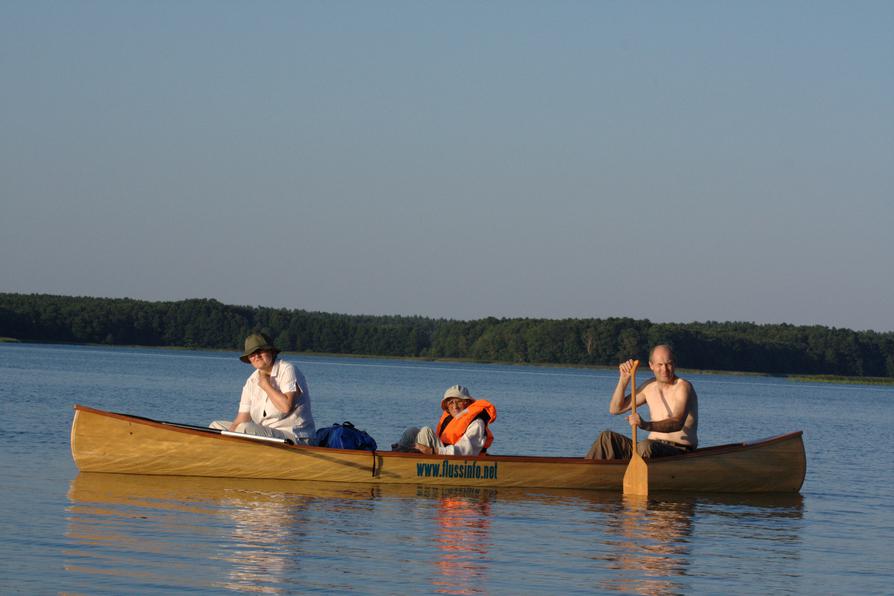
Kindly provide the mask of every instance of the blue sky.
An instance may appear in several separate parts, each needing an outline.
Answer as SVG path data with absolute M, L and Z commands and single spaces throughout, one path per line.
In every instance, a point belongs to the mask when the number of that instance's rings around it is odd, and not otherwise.
M 662 321 L 755 321 L 894 331 L 894 240 L 894 2 L 110 2 L 4 1 L 0 2 L 0 290 L 165 300 L 207 296 L 228 303 L 363 314 L 398 314 L 467 319 L 486 317 L 631 317 Z

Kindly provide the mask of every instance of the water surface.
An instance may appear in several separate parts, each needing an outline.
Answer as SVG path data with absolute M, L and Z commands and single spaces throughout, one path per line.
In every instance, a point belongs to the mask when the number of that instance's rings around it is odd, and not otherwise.
M 6 424 L 0 440 L 0 592 L 118 594 L 171 592 L 537 594 L 576 593 L 686 594 L 695 593 L 890 593 L 894 530 L 891 449 L 894 389 L 880 387 L 797 383 L 774 378 L 709 375 L 690 376 L 700 396 L 700 439 L 704 445 L 741 441 L 804 429 L 808 460 L 807 480 L 799 496 L 659 495 L 644 501 L 600 492 L 414 487 L 78 474 L 68 450 L 73 403 L 196 425 L 233 415 L 248 368 L 231 353 L 193 351 L 0 344 L 0 409 Z M 318 425 L 350 420 L 387 446 L 409 424 L 434 424 L 440 395 L 447 386 L 460 382 L 498 406 L 493 453 L 582 455 L 602 428 L 627 432 L 622 417 L 609 418 L 606 405 L 617 376 L 611 371 L 310 357 L 288 356 L 307 375 Z

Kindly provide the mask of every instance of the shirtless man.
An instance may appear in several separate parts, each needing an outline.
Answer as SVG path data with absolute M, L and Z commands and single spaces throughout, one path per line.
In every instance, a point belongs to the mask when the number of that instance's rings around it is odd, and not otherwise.
M 643 420 L 637 412 L 628 416 L 629 423 L 650 432 L 649 437 L 638 444 L 637 449 L 643 458 L 668 456 L 689 452 L 697 447 L 697 420 L 698 416 L 697 395 L 689 382 L 676 376 L 673 352 L 669 345 L 659 344 L 652 349 L 649 360 L 649 366 L 655 377 L 637 388 L 636 405 L 648 404 L 650 420 Z M 590 449 L 586 457 L 590 459 L 630 459 L 632 440 L 626 436 L 607 430 L 602 432 Z M 625 395 L 630 379 L 633 361 L 629 360 L 619 366 L 619 380 L 611 398 L 609 410 L 613 416 L 630 411 L 630 395 Z

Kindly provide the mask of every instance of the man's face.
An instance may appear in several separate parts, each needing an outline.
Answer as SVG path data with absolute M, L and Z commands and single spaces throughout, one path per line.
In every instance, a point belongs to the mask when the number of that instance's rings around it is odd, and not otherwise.
M 649 365 L 656 379 L 660 382 L 671 382 L 675 377 L 675 368 L 672 354 L 666 348 L 657 348 L 654 352 L 650 360 Z
M 467 400 L 459 398 L 453 398 L 448 400 L 446 404 L 447 411 L 450 415 L 454 417 L 464 410 L 466 406 Z
M 267 370 L 271 368 L 273 363 L 273 352 L 270 350 L 258 350 L 249 355 L 249 362 L 255 368 L 259 370 Z

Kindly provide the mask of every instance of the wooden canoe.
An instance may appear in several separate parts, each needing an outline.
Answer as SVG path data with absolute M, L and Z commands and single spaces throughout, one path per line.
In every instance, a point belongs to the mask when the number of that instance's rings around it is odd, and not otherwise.
M 126 415 L 76 405 L 71 434 L 71 452 L 79 471 L 153 475 L 187 476 L 446 486 L 549 488 L 620 491 L 627 461 L 595 461 L 582 458 L 487 455 L 476 457 L 430 455 L 384 451 L 368 452 L 266 442 L 240 436 L 224 435 L 217 431 Z M 705 448 L 683 455 L 649 460 L 649 486 L 652 491 L 751 493 L 799 492 L 806 474 L 806 458 L 801 431 L 757 441 Z

